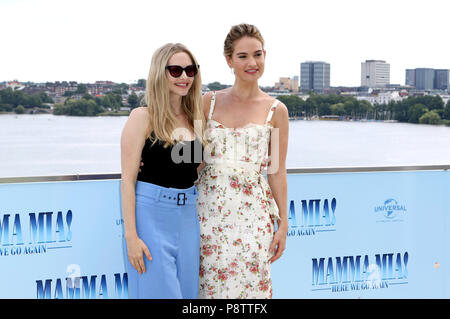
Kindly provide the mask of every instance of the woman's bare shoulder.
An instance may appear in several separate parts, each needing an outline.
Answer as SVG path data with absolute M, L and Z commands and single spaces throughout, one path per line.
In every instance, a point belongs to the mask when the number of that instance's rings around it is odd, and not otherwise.
M 216 96 L 228 95 L 231 92 L 232 88 L 233 87 L 229 87 L 216 91 Z
M 144 135 L 149 129 L 150 119 L 150 115 L 148 111 L 147 107 L 137 107 L 131 111 L 128 119 L 126 127 L 127 127 L 133 131 L 142 132 Z
M 140 107 L 135 108 L 130 112 L 130 116 L 149 116 L 148 109 L 146 106 L 142 106 Z
M 147 107 L 138 107 L 136 108 L 135 108 L 130 112 L 129 119 L 133 121 L 143 122 L 148 123 L 148 122 L 150 119 L 150 115 Z
M 285 104 L 282 102 L 278 100 L 278 102 L 275 110 L 273 116 L 272 121 L 274 122 L 274 126 L 284 125 L 288 125 L 289 117 L 289 113 L 287 108 Z
M 223 89 L 219 90 L 215 90 L 206 92 L 203 97 L 208 99 L 211 100 L 213 95 L 216 94 L 216 96 L 227 94 L 231 89 L 231 87 L 230 87 Z

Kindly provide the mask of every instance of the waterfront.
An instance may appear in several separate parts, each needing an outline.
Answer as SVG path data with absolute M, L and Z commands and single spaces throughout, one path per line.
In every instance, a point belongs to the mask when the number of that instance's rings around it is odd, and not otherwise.
M 11 177 L 111 173 L 120 173 L 120 134 L 128 117 L 82 117 L 56 116 L 47 114 L 39 115 L 9 115 L 0 115 L 0 177 Z M 386 166 L 415 165 L 450 165 L 450 127 L 430 125 L 423 125 L 399 123 L 328 121 L 290 121 L 290 130 L 287 168 Z

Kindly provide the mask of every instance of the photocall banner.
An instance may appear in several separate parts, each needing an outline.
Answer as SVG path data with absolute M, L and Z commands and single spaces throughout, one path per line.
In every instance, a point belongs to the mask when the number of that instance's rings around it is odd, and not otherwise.
M 272 272 L 274 298 L 449 298 L 450 270 L 449 266 L 450 222 L 449 214 L 450 200 L 450 173 L 446 171 L 413 171 L 407 172 L 334 173 L 318 174 L 288 174 L 288 206 L 289 228 L 286 250 L 281 258 L 272 265 Z M 0 298 L 128 298 L 127 281 L 124 265 L 123 244 L 123 221 L 121 217 L 120 184 L 118 180 L 0 184 Z
M 411 172 L 384 172 L 329 174 L 310 174 L 288 175 L 288 206 L 289 228 L 286 251 L 281 259 L 272 266 L 274 298 L 450 298 L 450 251 L 450 217 L 450 173 L 446 171 L 415 171 Z
M 120 205 L 120 184 L 118 180 L 57 182 L 0 185 L 0 298 L 127 298 L 127 277 L 124 271 L 122 248 L 122 224 Z

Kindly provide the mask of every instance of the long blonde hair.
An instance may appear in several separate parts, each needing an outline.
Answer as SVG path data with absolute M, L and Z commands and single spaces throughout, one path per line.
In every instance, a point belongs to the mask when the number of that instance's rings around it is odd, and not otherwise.
M 175 54 L 180 52 L 184 52 L 190 56 L 193 64 L 198 65 L 197 61 L 192 53 L 183 44 L 177 43 L 169 43 L 156 50 L 152 57 L 152 60 L 146 85 L 146 91 L 145 98 L 148 111 L 150 115 L 149 132 L 148 131 L 150 141 L 154 143 L 158 141 L 164 142 L 164 147 L 177 144 L 172 134 L 175 129 L 175 115 L 170 104 L 170 93 L 168 80 L 166 76 L 166 67 L 170 58 Z M 202 86 L 200 70 L 195 76 L 191 87 L 187 95 L 182 97 L 182 108 L 188 118 L 188 121 L 194 131 L 194 135 L 203 143 L 203 134 L 205 127 L 205 121 L 202 104 Z M 152 131 L 153 135 L 149 133 Z

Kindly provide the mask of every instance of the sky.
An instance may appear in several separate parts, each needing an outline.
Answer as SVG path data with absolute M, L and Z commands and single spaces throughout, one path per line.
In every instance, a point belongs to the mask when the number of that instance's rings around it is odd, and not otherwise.
M 152 54 L 159 47 L 168 42 L 182 42 L 193 52 L 200 65 L 203 84 L 217 81 L 226 84 L 233 84 L 235 78 L 223 58 L 223 42 L 231 26 L 244 22 L 256 25 L 264 36 L 266 55 L 265 71 L 258 83 L 262 86 L 272 86 L 282 77 L 300 76 L 300 63 L 313 60 L 331 63 L 331 86 L 360 86 L 361 62 L 371 59 L 383 60 L 390 64 L 391 84 L 405 84 L 405 69 L 422 67 L 450 69 L 450 21 L 449 17 L 450 1 L 446 0 L 313 0 L 271 0 L 228 0 L 224 1 L 184 0 L 151 1 L 147 0 L 0 0 L 0 81 L 40 82 L 71 81 L 86 83 L 109 80 L 120 83 L 134 83 L 141 78 L 147 78 Z

